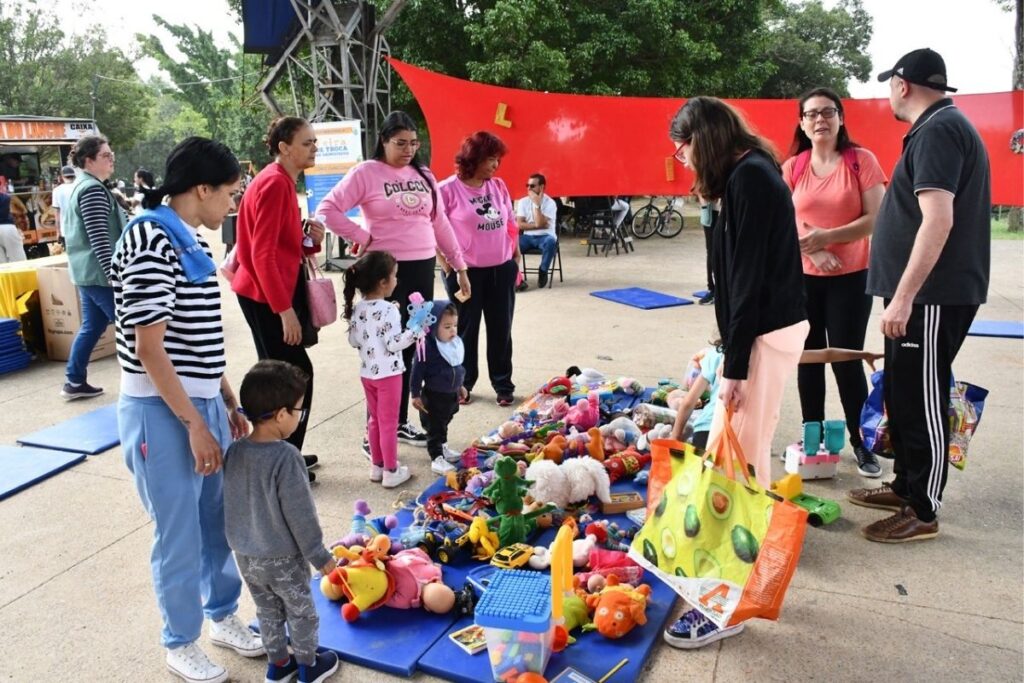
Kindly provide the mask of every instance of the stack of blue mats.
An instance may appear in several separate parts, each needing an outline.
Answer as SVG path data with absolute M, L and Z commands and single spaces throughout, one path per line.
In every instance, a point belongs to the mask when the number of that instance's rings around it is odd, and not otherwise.
M 20 329 L 20 322 L 14 319 L 0 318 L 0 374 L 4 374 L 25 368 L 29 365 L 32 357 L 25 349 L 22 338 L 19 333 Z

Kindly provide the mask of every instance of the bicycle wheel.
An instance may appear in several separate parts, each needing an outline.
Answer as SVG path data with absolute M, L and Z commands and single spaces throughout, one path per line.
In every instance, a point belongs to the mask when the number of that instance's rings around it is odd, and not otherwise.
M 659 235 L 665 238 L 672 238 L 679 234 L 683 228 L 683 217 L 679 211 L 672 209 L 668 213 L 659 223 L 657 227 L 657 231 Z
M 630 228 L 634 236 L 639 239 L 646 239 L 652 236 L 657 229 L 657 225 L 660 212 L 654 205 L 648 205 L 638 211 L 630 225 Z

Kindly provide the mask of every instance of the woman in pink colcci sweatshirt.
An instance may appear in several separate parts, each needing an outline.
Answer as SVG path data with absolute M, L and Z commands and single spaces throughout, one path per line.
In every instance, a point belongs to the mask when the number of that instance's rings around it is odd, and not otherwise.
M 384 120 L 372 158 L 355 166 L 322 201 L 314 213 L 331 231 L 361 246 L 363 251 L 387 251 L 398 261 L 398 285 L 389 299 L 399 304 L 403 325 L 408 321 L 409 294 L 417 291 L 427 300 L 433 300 L 436 251 L 440 251 L 457 272 L 458 284 L 464 297 L 468 298 L 471 292 L 463 254 L 447 217 L 433 174 L 417 159 L 419 145 L 416 123 L 405 112 L 395 111 Z M 403 351 L 405 368 L 403 375 L 398 434 L 399 441 L 422 447 L 426 447 L 426 435 L 408 419 L 409 376 L 414 346 Z M 365 220 L 365 228 L 346 217 L 346 211 L 359 206 Z M 364 439 L 363 452 L 368 455 L 368 445 Z

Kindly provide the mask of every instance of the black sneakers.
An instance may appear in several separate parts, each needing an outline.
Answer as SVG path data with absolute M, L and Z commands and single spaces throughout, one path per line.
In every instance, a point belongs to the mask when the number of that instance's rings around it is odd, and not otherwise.
M 400 424 L 397 430 L 397 434 L 398 440 L 411 445 L 422 447 L 426 447 L 427 436 L 424 432 L 408 422 L 404 424 Z
M 305 466 L 308 470 L 318 466 L 319 462 L 318 460 L 318 456 L 314 455 L 302 455 L 304 462 Z
M 538 288 L 542 289 L 546 287 L 548 283 L 548 272 L 542 270 L 538 272 Z
M 68 401 L 85 398 L 92 398 L 100 395 L 104 393 L 104 389 L 97 387 L 93 387 L 86 382 L 76 385 L 74 385 L 69 382 L 63 385 L 61 392 L 61 396 Z
M 710 305 L 714 303 L 715 298 L 713 292 L 709 292 L 702 297 L 698 301 L 699 305 Z
M 862 445 L 853 447 L 855 456 L 857 460 L 859 474 L 868 478 L 877 478 L 881 476 L 882 470 L 874 453 L 873 453 Z

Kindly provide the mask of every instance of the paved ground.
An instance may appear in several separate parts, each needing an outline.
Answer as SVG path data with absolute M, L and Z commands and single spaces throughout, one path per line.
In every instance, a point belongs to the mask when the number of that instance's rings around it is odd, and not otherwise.
M 969 337 L 956 364 L 957 375 L 993 390 L 965 472 L 951 471 L 938 540 L 907 546 L 880 546 L 863 541 L 857 529 L 881 515 L 844 504 L 844 517 L 828 529 L 808 531 L 802 562 L 790 590 L 781 622 L 754 622 L 741 636 L 690 654 L 659 644 L 650 659 L 645 680 L 826 680 L 987 681 L 1020 680 L 1024 670 L 1022 574 L 1022 342 Z M 137 498 L 117 448 L 0 503 L 0 622 L 5 660 L 0 678 L 16 681 L 169 681 L 158 640 L 160 623 L 150 584 L 148 561 L 152 527 Z M 713 335 L 713 310 L 696 306 L 645 312 L 589 297 L 591 289 L 638 285 L 682 296 L 701 287 L 704 273 L 702 233 L 689 229 L 672 241 L 654 237 L 629 255 L 590 259 L 573 239 L 562 242 L 567 279 L 550 290 L 526 292 L 517 302 L 515 376 L 523 394 L 571 364 L 599 367 L 610 374 L 631 374 L 646 382 L 680 374 L 687 358 Z M 355 353 L 345 344 L 340 323 L 324 331 L 313 353 L 318 381 L 307 447 L 324 461 L 314 493 L 328 538 L 346 532 L 354 498 L 365 497 L 377 512 L 385 510 L 393 498 L 366 481 L 366 465 L 356 446 L 363 429 L 363 403 Z M 0 443 L 11 444 L 20 435 L 114 401 L 119 368 L 111 357 L 93 365 L 89 380 L 112 391 L 89 403 L 64 403 L 59 397 L 63 365 L 44 361 L 0 381 Z M 1020 320 L 1024 313 L 1024 288 L 1020 274 L 1024 242 L 996 242 L 993 249 L 993 283 L 983 318 Z M 454 422 L 452 442 L 460 446 L 504 419 L 487 387 L 480 385 L 476 402 L 462 411 Z M 256 357 L 235 300 L 225 299 L 230 378 L 237 383 Z M 263 665 L 211 647 L 207 650 L 240 681 L 262 681 Z M 865 484 L 847 458 L 836 480 L 807 486 L 812 493 L 841 499 L 844 490 Z M 800 419 L 794 379 L 787 391 L 777 448 L 796 438 Z M 424 451 L 403 446 L 401 457 L 414 469 L 417 490 L 431 480 Z M 394 678 L 345 664 L 342 680 L 385 681 Z M 877 305 L 869 330 L 869 347 L 881 349 Z M 255 613 L 247 596 L 240 611 L 247 620 Z M 838 401 L 832 391 L 829 411 L 838 417 Z

